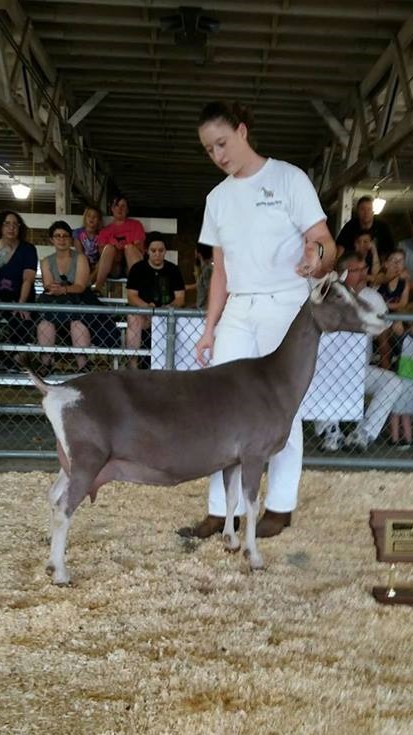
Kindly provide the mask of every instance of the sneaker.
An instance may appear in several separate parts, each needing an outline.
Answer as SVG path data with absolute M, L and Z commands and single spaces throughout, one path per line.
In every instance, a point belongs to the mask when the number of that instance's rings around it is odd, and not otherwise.
M 395 448 L 397 448 L 399 445 L 399 440 L 393 440 L 391 437 L 387 439 L 385 443 L 390 447 Z
M 339 450 L 343 445 L 344 440 L 344 436 L 340 429 L 339 424 L 330 424 L 327 428 L 325 432 L 325 436 L 321 446 L 322 450 L 325 451 L 335 452 Z
M 357 428 L 350 432 L 347 436 L 344 441 L 344 446 L 349 449 L 353 449 L 361 451 L 365 451 L 368 447 L 369 443 L 369 438 L 366 432 L 361 428 Z
M 407 450 L 411 448 L 411 444 L 408 440 L 404 439 L 401 439 L 397 444 L 397 449 L 402 451 Z
M 325 421 L 315 420 L 313 425 L 315 434 L 319 437 L 323 435 L 332 425 L 330 421 Z

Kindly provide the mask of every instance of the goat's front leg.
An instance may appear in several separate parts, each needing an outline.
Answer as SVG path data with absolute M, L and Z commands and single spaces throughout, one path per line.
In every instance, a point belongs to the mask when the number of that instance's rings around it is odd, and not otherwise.
M 226 495 L 226 516 L 223 534 L 224 545 L 227 551 L 235 552 L 240 549 L 240 542 L 234 527 L 234 517 L 239 498 L 240 480 L 240 465 L 237 465 L 223 470 L 223 478 Z
M 49 491 L 49 501 L 51 508 L 51 542 L 50 555 L 46 567 L 46 572 L 52 576 L 53 583 L 57 585 L 68 585 L 70 582 L 70 576 L 64 562 L 67 536 L 70 524 L 70 519 L 66 513 L 69 479 L 65 471 L 61 469 L 58 476 Z
M 256 525 L 259 509 L 259 500 L 258 496 L 261 477 L 263 472 L 264 464 L 261 460 L 253 460 L 249 459 L 242 463 L 242 487 L 246 509 L 246 535 L 243 556 L 249 560 L 251 570 L 256 570 L 263 569 L 264 565 L 262 557 L 256 545 Z

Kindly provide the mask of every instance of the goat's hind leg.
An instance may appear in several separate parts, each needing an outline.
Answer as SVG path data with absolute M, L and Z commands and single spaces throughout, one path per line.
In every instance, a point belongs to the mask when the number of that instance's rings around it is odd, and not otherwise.
M 64 562 L 67 537 L 72 515 L 78 506 L 90 491 L 97 473 L 97 468 L 102 465 L 85 462 L 80 465 L 71 465 L 70 477 L 62 468 L 49 493 L 49 500 L 52 511 L 52 535 L 50 555 L 46 570 L 52 575 L 53 584 L 66 585 L 70 583 L 70 576 Z
M 246 524 L 246 536 L 243 554 L 249 561 L 251 570 L 256 570 L 263 569 L 264 565 L 262 557 L 256 545 L 256 522 L 259 510 L 259 500 L 258 496 L 261 479 L 265 463 L 260 459 L 252 458 L 246 458 L 242 463 L 241 478 L 242 476 L 242 487 L 246 510 L 247 521 Z
M 223 534 L 224 545 L 227 551 L 235 552 L 240 549 L 240 542 L 238 536 L 235 531 L 234 524 L 234 517 L 239 498 L 240 480 L 240 473 L 241 469 L 240 465 L 236 465 L 223 470 L 223 478 L 226 495 L 226 516 Z
M 70 576 L 64 561 L 67 536 L 70 524 L 70 516 L 66 513 L 68 496 L 69 478 L 65 471 L 61 469 L 55 481 L 49 491 L 49 501 L 51 509 L 51 542 L 50 553 L 46 568 L 46 572 L 52 576 L 53 583 L 59 585 L 67 585 L 70 581 Z

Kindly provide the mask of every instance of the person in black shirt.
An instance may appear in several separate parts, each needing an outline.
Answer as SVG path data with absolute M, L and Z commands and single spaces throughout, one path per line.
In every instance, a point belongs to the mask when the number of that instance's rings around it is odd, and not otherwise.
M 145 259 L 133 265 L 129 273 L 127 283 L 127 296 L 129 305 L 140 307 L 163 307 L 168 306 L 183 307 L 185 298 L 185 285 L 179 267 L 165 260 L 166 248 L 164 239 L 161 233 L 155 231 L 148 234 L 146 238 L 147 252 Z M 150 318 L 142 315 L 128 315 L 128 323 L 126 335 L 126 345 L 128 349 L 139 349 L 142 339 L 142 331 L 150 326 Z M 129 367 L 137 368 L 137 358 L 132 358 L 129 362 Z
M 0 302 L 19 304 L 15 312 L 5 310 L 0 312 L 0 316 L 8 322 L 8 335 L 4 340 L 21 346 L 33 340 L 33 322 L 31 313 L 24 309 L 24 303 L 31 303 L 35 301 L 35 290 L 34 286 L 38 261 L 37 251 L 34 245 L 26 241 L 27 228 L 22 218 L 17 212 L 10 210 L 0 211 Z M 3 353 L 0 358 L 3 367 L 13 367 L 21 362 L 18 354 L 13 357 Z
M 338 256 L 355 250 L 354 246 L 355 240 L 361 231 L 366 232 L 370 234 L 375 243 L 380 261 L 383 262 L 386 258 L 395 248 L 394 238 L 388 225 L 373 214 L 373 199 L 369 196 L 363 196 L 358 200 L 356 210 L 356 215 L 348 222 L 342 228 L 336 239 Z

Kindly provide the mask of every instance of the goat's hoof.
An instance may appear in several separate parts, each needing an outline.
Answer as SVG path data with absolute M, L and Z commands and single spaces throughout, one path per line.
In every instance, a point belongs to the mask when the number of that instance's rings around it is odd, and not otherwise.
M 53 575 L 55 571 L 55 567 L 53 563 L 49 562 L 48 562 L 45 568 L 45 571 L 48 576 L 52 576 Z
M 70 575 L 65 571 L 64 571 L 59 574 L 55 571 L 52 578 L 52 581 L 55 586 L 64 587 L 71 586 L 71 582 Z
M 227 552 L 234 553 L 239 552 L 241 545 L 236 535 L 232 536 L 229 534 L 223 534 L 224 547 Z
M 259 553 L 252 553 L 250 549 L 245 548 L 243 552 L 243 556 L 249 563 L 251 571 L 256 571 L 264 569 L 264 563 L 262 558 Z

